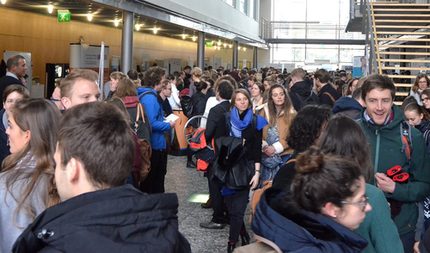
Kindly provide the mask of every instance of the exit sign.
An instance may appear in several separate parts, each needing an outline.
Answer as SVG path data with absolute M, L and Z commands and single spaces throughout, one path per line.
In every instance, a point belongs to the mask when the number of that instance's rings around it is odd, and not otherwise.
M 69 10 L 58 10 L 57 13 L 57 19 L 59 23 L 66 22 L 70 22 L 71 20 L 71 14 Z

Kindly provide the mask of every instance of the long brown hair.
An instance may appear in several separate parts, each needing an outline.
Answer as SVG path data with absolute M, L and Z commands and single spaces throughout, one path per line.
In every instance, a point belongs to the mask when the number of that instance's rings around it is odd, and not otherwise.
M 282 118 L 289 129 L 289 126 L 293 119 L 295 115 L 295 111 L 292 104 L 291 100 L 286 90 L 282 85 L 278 84 L 275 84 L 270 87 L 268 94 L 268 103 L 267 101 L 269 111 L 269 115 L 265 115 L 269 117 L 269 124 L 273 126 L 276 125 L 278 117 L 283 113 L 283 117 Z M 273 90 L 277 88 L 281 88 L 284 93 L 285 96 L 284 103 L 282 110 L 280 111 L 278 116 L 272 95 Z
M 59 110 L 51 103 L 44 99 L 27 99 L 17 103 L 11 110 L 11 115 L 20 129 L 24 131 L 30 131 L 31 138 L 28 144 L 21 150 L 6 157 L 2 164 L 2 172 L 7 172 L 6 185 L 8 191 L 17 202 L 18 204 L 15 212 L 15 216 L 23 208 L 32 217 L 36 217 L 35 210 L 30 206 L 26 206 L 27 200 L 43 175 L 47 175 L 49 179 L 48 194 L 45 200 L 45 205 L 49 207 L 59 202 L 59 198 L 54 181 L 54 171 L 55 163 L 53 157 L 55 150 L 57 137 L 56 137 L 61 115 Z M 20 170 L 17 165 L 25 157 L 28 152 L 31 152 L 36 161 L 36 166 L 31 172 Z M 13 196 L 12 189 L 14 184 L 20 179 L 28 179 L 29 183 L 24 188 L 20 196 Z
M 427 88 L 429 88 L 430 84 L 430 80 L 427 75 L 428 74 L 418 74 L 413 85 L 411 89 L 415 92 L 417 92 L 419 88 L 419 81 L 421 78 L 425 78 L 425 79 L 427 83 Z

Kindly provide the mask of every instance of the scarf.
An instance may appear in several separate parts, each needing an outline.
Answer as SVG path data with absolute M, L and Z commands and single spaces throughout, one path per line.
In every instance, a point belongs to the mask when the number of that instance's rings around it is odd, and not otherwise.
M 242 132 L 251 122 L 253 118 L 253 115 L 252 110 L 247 109 L 245 113 L 245 115 L 241 121 L 240 117 L 239 112 L 237 108 L 233 107 L 231 111 L 231 116 L 230 120 L 231 126 L 231 135 L 238 138 L 242 137 Z

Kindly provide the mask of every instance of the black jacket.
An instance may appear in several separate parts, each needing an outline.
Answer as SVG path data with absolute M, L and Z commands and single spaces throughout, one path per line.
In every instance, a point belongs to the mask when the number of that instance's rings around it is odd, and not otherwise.
M 327 83 L 324 87 L 322 87 L 318 94 L 320 104 L 323 104 L 328 105 L 331 107 L 333 107 L 334 103 L 340 98 L 340 94 L 335 90 L 331 84 Z
M 178 223 L 177 216 L 178 200 L 176 194 L 159 194 L 147 195 L 137 190 L 130 185 L 126 185 L 109 189 L 86 193 L 70 199 L 48 209 L 38 216 L 34 222 L 23 232 L 14 245 L 13 252 L 103 252 L 191 252 L 189 243 L 178 231 Z
M 224 126 L 226 125 L 225 118 L 225 113 L 229 111 L 230 109 L 230 102 L 228 101 L 222 101 L 222 102 L 210 109 L 207 120 L 205 134 L 206 141 L 209 142 L 214 138 L 214 139 L 227 135 L 227 129 L 224 127 L 220 128 L 219 126 Z

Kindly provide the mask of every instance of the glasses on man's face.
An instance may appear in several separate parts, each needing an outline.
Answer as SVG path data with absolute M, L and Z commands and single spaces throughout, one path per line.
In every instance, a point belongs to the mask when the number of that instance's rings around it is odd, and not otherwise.
M 365 195 L 363 200 L 362 200 L 355 202 L 345 201 L 341 201 L 342 204 L 346 204 L 355 205 L 359 206 L 363 212 L 364 212 L 368 203 L 368 197 Z

